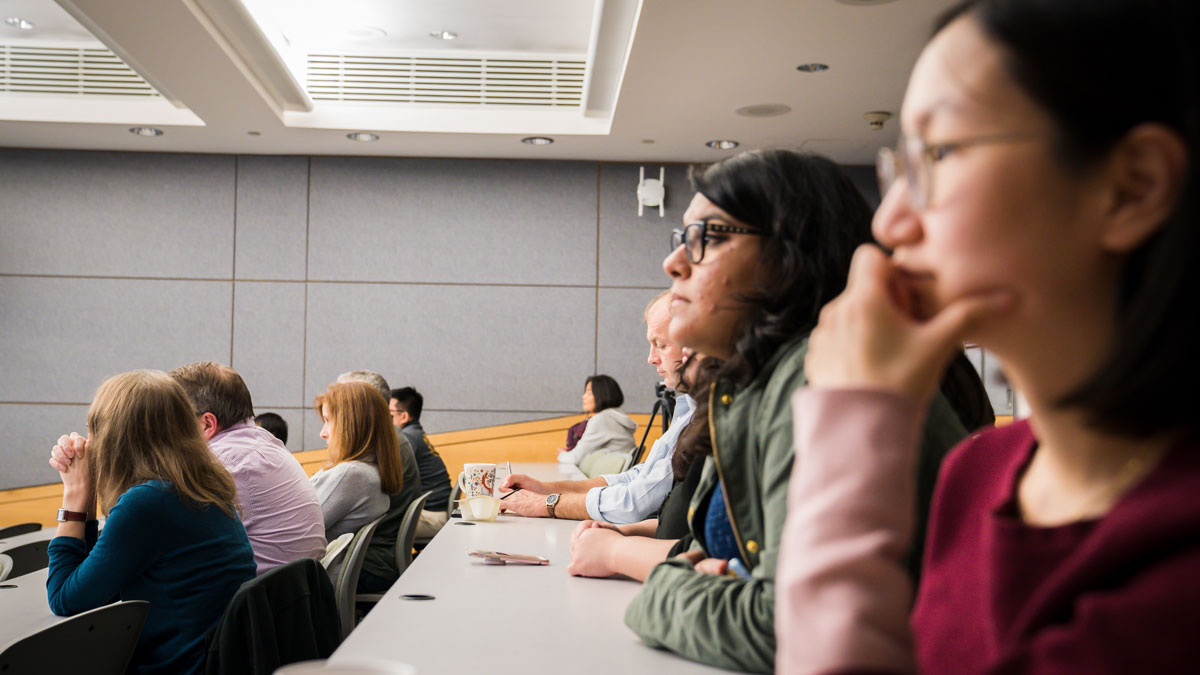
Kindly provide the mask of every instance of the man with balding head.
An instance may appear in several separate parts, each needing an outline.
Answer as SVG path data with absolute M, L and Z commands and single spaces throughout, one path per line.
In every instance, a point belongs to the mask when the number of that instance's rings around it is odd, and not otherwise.
M 522 474 L 514 474 L 506 478 L 500 487 L 502 491 L 521 490 L 504 501 L 504 508 L 519 515 L 534 517 L 551 516 L 545 498 L 556 495 L 553 517 L 571 519 L 588 519 L 616 524 L 637 523 L 653 516 L 664 503 L 673 485 L 671 461 L 679 434 L 691 419 L 696 404 L 688 395 L 681 394 L 677 397 L 675 412 L 669 429 L 653 446 L 644 462 L 620 474 L 605 475 L 586 480 L 544 482 Z M 680 367 L 683 357 L 683 348 L 670 340 L 666 330 L 670 320 L 668 292 L 662 292 L 647 305 L 643 317 L 647 325 L 647 339 L 650 345 L 647 361 L 671 389 L 678 388 Z
M 272 568 L 300 558 L 322 558 L 325 552 L 325 535 L 323 515 L 313 486 L 299 462 L 275 436 L 255 424 L 251 395 L 241 376 L 231 368 L 212 362 L 200 362 L 177 368 L 169 373 L 183 388 L 194 406 L 202 433 L 214 454 L 233 476 L 241 509 L 243 523 L 252 546 L 260 575 Z

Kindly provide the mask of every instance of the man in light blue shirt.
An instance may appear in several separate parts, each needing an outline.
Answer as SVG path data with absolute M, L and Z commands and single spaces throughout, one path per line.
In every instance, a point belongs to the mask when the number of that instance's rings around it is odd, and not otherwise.
M 567 519 L 589 519 L 617 524 L 636 523 L 654 516 L 665 501 L 673 485 L 671 462 L 678 437 L 691 418 L 696 403 L 688 396 L 681 394 L 676 398 L 676 408 L 669 429 L 653 446 L 645 462 L 620 474 L 604 475 L 587 480 L 543 482 L 522 474 L 511 474 L 500 486 L 501 491 L 522 490 L 503 502 L 506 510 L 528 517 L 546 517 L 550 515 L 546 502 L 547 496 L 558 495 L 553 517 Z M 650 347 L 648 361 L 672 390 L 678 388 L 683 349 L 668 340 L 667 329 L 670 320 L 668 292 L 664 292 L 651 301 L 644 313 Z

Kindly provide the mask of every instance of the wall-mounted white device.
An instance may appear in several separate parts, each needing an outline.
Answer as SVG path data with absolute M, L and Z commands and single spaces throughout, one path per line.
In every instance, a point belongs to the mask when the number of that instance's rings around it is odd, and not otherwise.
M 640 169 L 639 182 L 636 192 L 638 200 L 638 214 L 640 218 L 643 214 L 644 207 L 659 208 L 660 217 L 665 217 L 664 203 L 665 199 L 665 168 L 661 166 L 659 178 L 645 178 L 645 166 Z

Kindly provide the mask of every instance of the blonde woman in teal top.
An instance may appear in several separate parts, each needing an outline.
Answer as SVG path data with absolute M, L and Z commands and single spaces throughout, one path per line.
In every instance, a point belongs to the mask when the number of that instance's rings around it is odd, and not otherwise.
M 74 433 L 60 438 L 49 461 L 60 473 L 64 486 L 63 507 L 74 520 L 62 521 L 49 547 L 48 600 L 53 612 L 67 617 L 120 600 L 147 600 L 151 606 L 128 670 L 139 673 L 199 673 L 203 668 L 203 634 L 218 621 L 241 584 L 255 577 L 256 566 L 251 546 L 237 512 L 236 488 L 229 473 L 212 455 L 199 432 L 194 411 L 181 386 L 161 371 L 134 371 L 112 377 L 99 388 L 88 414 L 89 438 Z M 107 517 L 103 532 L 97 536 L 96 503 Z

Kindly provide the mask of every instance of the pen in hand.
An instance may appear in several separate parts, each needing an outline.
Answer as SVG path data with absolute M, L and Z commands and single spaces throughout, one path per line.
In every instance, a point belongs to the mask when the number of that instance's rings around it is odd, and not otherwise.
M 522 490 L 523 489 L 518 487 L 513 490 L 499 499 L 504 500 Z

